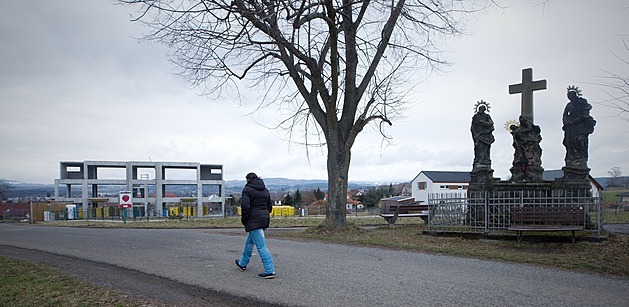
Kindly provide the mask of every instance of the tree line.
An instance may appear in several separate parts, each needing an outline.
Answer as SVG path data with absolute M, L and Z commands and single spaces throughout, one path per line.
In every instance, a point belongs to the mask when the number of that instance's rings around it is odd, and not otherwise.
M 367 208 L 373 208 L 378 206 L 381 199 L 400 195 L 402 192 L 405 184 L 390 184 L 370 188 L 352 193 L 351 194 L 353 199 L 359 201 Z M 294 192 L 282 192 L 281 194 L 272 196 L 273 201 L 281 201 L 281 204 L 285 206 L 291 206 L 297 208 L 303 208 L 318 201 L 326 200 L 326 192 L 319 188 L 309 191 L 303 192 L 298 189 Z M 234 207 L 234 208 L 240 205 L 240 200 L 238 195 L 230 194 L 226 204 Z

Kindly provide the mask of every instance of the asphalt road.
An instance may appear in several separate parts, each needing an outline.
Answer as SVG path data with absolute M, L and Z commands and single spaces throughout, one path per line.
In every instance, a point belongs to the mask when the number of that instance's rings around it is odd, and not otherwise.
M 98 284 L 115 282 L 125 288 L 148 288 L 184 305 L 222 305 L 221 300 L 237 305 L 333 306 L 624 306 L 629 306 L 629 279 L 507 263 L 395 250 L 273 239 L 271 234 L 267 242 L 276 262 L 277 278 L 272 280 L 262 280 L 255 276 L 263 270 L 258 257 L 254 257 L 246 272 L 239 271 L 232 261 L 240 256 L 245 235 L 243 230 L 121 229 L 70 228 L 7 224 L 0 224 L 0 253 L 26 258 L 30 255 L 42 254 L 66 259 L 66 264 L 79 267 L 89 263 L 85 271 L 101 271 L 97 276 L 104 276 L 103 271 L 113 271 L 114 279 L 87 277 Z M 174 293 L 166 291 L 169 282 L 178 284 Z

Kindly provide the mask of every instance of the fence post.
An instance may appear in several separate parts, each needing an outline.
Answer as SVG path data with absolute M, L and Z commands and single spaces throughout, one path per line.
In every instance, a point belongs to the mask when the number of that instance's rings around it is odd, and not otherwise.
M 597 225 L 597 234 L 600 238 L 602 230 L 603 215 L 602 212 L 602 203 L 603 203 L 600 196 L 599 195 L 598 199 L 593 199 L 597 204 L 596 209 L 597 207 L 597 220 L 598 218 Z
M 485 220 L 484 225 L 485 230 L 484 231 L 484 235 L 487 235 L 489 232 L 489 194 L 487 190 L 485 190 L 483 191 L 484 197 L 484 222 Z

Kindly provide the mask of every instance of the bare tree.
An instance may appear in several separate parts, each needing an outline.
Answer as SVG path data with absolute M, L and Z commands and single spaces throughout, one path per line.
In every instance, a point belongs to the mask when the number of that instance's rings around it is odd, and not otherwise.
M 608 172 L 608 173 L 611 177 L 608 184 L 606 185 L 609 187 L 620 187 L 624 185 L 624 184 L 625 183 L 621 182 L 622 176 L 622 172 L 620 167 L 612 167 Z
M 629 122 L 629 76 L 624 76 L 608 71 L 603 71 L 607 74 L 601 78 L 601 81 L 596 84 L 603 86 L 603 91 L 607 94 L 609 98 L 598 103 L 598 104 L 618 110 L 617 116 L 622 119 Z M 621 65 L 627 65 L 626 68 L 629 68 L 629 56 L 624 57 L 614 54 L 614 55 L 621 63 Z M 623 43 L 628 56 L 629 54 L 629 46 L 626 40 L 623 38 Z M 624 71 L 621 68 L 620 71 Z
M 118 0 L 119 2 L 138 6 L 139 14 L 135 20 L 144 22 L 153 30 L 146 38 L 167 44 L 170 48 L 172 59 L 180 69 L 179 73 L 195 85 L 203 85 L 208 93 L 234 95 L 234 91 L 246 80 L 248 85 L 264 89 L 259 107 L 266 107 L 274 103 L 280 112 L 288 110 L 276 128 L 285 128 L 290 141 L 298 139 L 300 144 L 308 146 L 325 146 L 327 153 L 328 191 L 329 198 L 324 225 L 331 227 L 346 227 L 346 198 L 351 149 L 358 134 L 371 123 L 387 139 L 384 128 L 402 113 L 405 95 L 412 87 L 407 83 L 420 67 L 429 70 L 443 63 L 435 44 L 437 39 L 461 33 L 462 15 L 484 7 L 487 1 L 428 0 L 361 0 L 353 1 L 307 0 L 297 1 L 251 0 Z
M 608 172 L 609 175 L 613 178 L 617 178 L 622 176 L 622 172 L 620 167 L 612 167 Z

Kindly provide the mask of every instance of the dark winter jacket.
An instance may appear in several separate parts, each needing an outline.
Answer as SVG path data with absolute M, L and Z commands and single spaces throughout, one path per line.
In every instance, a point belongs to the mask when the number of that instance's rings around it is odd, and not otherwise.
M 265 229 L 269 227 L 270 221 L 270 212 L 272 212 L 273 203 L 271 199 L 270 194 L 262 179 L 258 178 L 252 178 L 245 186 L 242 192 L 241 201 L 241 221 L 245 228 L 246 232 L 262 228 Z

